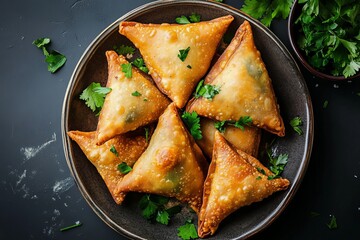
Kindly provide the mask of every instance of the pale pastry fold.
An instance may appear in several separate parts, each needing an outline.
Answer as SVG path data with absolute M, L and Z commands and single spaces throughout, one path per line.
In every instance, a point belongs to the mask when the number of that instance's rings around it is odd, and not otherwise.
M 96 134 L 97 144 L 100 145 L 117 135 L 132 131 L 140 127 L 148 124 L 157 120 L 170 102 L 169 99 L 160 92 L 155 85 L 134 67 L 132 67 L 132 77 L 127 78 L 122 70 L 122 64 L 129 64 L 125 57 L 113 51 L 107 51 L 106 55 L 108 63 L 108 76 L 107 87 L 111 88 L 111 92 L 106 95 L 103 107 L 100 113 Z
M 213 155 L 212 159 L 204 186 L 203 202 L 198 221 L 198 234 L 201 238 L 214 234 L 222 220 L 235 211 L 240 208 L 262 200 L 275 192 L 287 189 L 289 182 L 287 179 L 277 178 L 269 180 L 267 175 L 272 173 L 267 169 L 257 160 L 244 152 L 240 155 L 241 150 L 236 150 L 231 146 L 227 142 L 221 134 L 217 131 L 215 135 Z M 262 168 L 266 174 L 262 174 L 257 168 Z M 250 164 L 248 160 L 254 161 Z
M 220 92 L 211 100 L 201 97 L 197 99 L 193 98 L 188 104 L 187 111 L 196 111 L 199 115 L 211 118 L 220 121 L 228 120 L 237 121 L 242 117 L 250 116 L 254 126 L 264 129 L 279 136 L 285 136 L 285 129 L 269 75 L 260 54 L 255 45 L 250 24 L 248 21 L 244 21 L 237 31 L 232 41 L 214 65 L 205 79 L 205 84 L 215 85 L 220 87 Z
M 144 129 L 139 129 L 139 131 L 116 136 L 99 147 L 96 143 L 95 132 L 70 131 L 67 133 L 69 137 L 77 143 L 90 162 L 94 165 L 104 181 L 115 202 L 119 205 L 124 199 L 125 193 L 121 192 L 116 189 L 117 184 L 121 181 L 124 176 L 116 167 L 123 162 L 132 167 L 133 165 L 145 150 L 147 146 Z M 116 150 L 116 154 L 110 151 L 112 148 Z
M 182 25 L 165 23 L 161 24 L 146 24 L 134 22 L 121 22 L 119 28 L 119 32 L 130 40 L 139 49 L 152 77 L 161 91 L 176 103 L 178 108 L 184 107 L 196 85 L 209 69 L 213 57 L 221 40 L 223 35 L 234 18 L 230 15 L 221 17 L 208 21 L 204 21 Z M 181 60 L 178 56 L 181 50 L 185 50 L 189 49 L 186 59 Z
M 206 175 L 208 164 L 201 151 L 183 124 L 176 107 L 174 103 L 171 103 L 161 116 L 147 149 L 135 164 L 132 171 L 125 176 L 118 184 L 117 191 L 122 192 L 140 192 L 160 195 L 170 197 L 174 197 L 180 201 L 186 203 L 198 213 L 201 205 L 203 186 Z
M 261 136 L 261 129 L 254 127 L 249 127 L 245 126 L 244 130 L 237 128 L 233 126 L 227 126 L 225 132 L 221 133 L 225 138 L 228 141 L 237 149 L 239 149 L 247 153 L 252 156 L 257 157 Z M 215 125 L 215 121 L 207 118 L 201 118 L 200 123 L 202 134 L 202 139 L 196 141 L 199 146 L 205 155 L 210 158 L 212 157 L 214 138 L 214 134 L 216 130 Z

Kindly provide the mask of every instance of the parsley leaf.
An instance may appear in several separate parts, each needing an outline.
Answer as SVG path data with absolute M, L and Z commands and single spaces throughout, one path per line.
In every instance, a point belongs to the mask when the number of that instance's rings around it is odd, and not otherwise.
M 202 21 L 201 20 L 201 16 L 199 14 L 193 13 L 189 16 L 189 18 L 190 22 L 195 23 Z
M 303 132 L 301 128 L 299 127 L 303 125 L 302 119 L 299 117 L 294 117 L 290 122 L 291 127 L 295 130 L 294 131 L 298 133 L 298 135 L 302 135 Z
M 241 8 L 242 11 L 259 20 L 266 26 L 268 27 L 272 24 L 271 23 L 274 18 L 281 18 L 286 19 L 289 15 L 294 0 L 266 0 L 262 1 L 254 0 L 245 0 L 243 5 Z
M 130 46 L 123 45 L 119 46 L 113 46 L 113 49 L 118 53 L 116 54 L 123 55 L 124 55 L 128 57 L 128 55 L 133 55 L 135 51 L 135 48 L 134 48 Z M 129 58 L 131 58 L 130 56 Z
M 135 91 L 130 95 L 135 96 L 137 97 L 143 95 L 137 91 Z
M 119 156 L 119 155 L 114 145 L 112 145 L 110 149 L 110 153 L 111 152 L 117 156 L 118 158 Z
M 250 126 L 252 123 L 252 118 L 249 116 L 242 116 L 244 117 L 240 117 L 238 121 L 228 121 L 228 124 L 236 127 L 242 129 L 240 130 L 244 130 L 244 126 Z
M 331 215 L 330 222 L 327 224 L 328 228 L 332 230 L 337 228 L 338 227 L 337 224 L 337 220 L 335 216 L 333 215 Z
M 202 133 L 200 127 L 200 118 L 196 112 L 195 111 L 191 113 L 185 111 L 182 115 L 181 117 L 194 139 L 198 140 L 202 139 Z
M 201 17 L 200 15 L 196 13 L 192 13 L 187 19 L 187 17 L 183 15 L 179 17 L 178 17 L 175 19 L 176 23 L 181 24 L 183 24 L 196 23 L 201 21 Z
M 175 19 L 176 23 L 181 24 L 187 24 L 191 23 L 187 17 L 183 15 L 179 17 L 178 17 Z
M 80 95 L 80 99 L 85 101 L 86 105 L 94 112 L 96 111 L 100 111 L 104 103 L 105 96 L 111 91 L 111 88 L 103 87 L 101 87 L 100 83 L 98 83 L 92 82 L 87 88 L 83 90 L 82 94 Z
M 270 160 L 269 162 L 270 164 L 270 170 L 275 174 L 273 175 L 268 177 L 269 180 L 279 177 L 280 175 L 283 171 L 288 161 L 288 154 L 280 154 L 280 155 L 276 157 L 272 156 L 272 153 L 269 151 L 267 151 L 268 156 Z
M 146 66 L 144 62 L 143 58 L 136 58 L 132 63 L 132 65 L 136 66 L 138 68 L 142 71 L 146 73 L 150 72 L 149 71 L 149 70 Z
M 48 65 L 48 71 L 51 71 L 49 72 L 54 73 L 64 65 L 67 59 L 66 58 L 64 55 L 56 51 L 51 51 L 50 54 L 46 47 L 51 41 L 49 38 L 40 38 L 33 41 L 33 44 L 42 50 L 45 57 L 45 61 Z
M 131 170 L 132 172 L 132 168 L 131 167 L 126 164 L 128 163 L 123 162 L 121 163 L 117 166 L 117 168 L 122 174 L 126 174 L 130 172 Z
M 226 121 L 217 121 L 219 122 L 215 122 L 214 125 L 217 130 L 222 133 L 224 133 L 226 129 L 226 125 L 225 127 Z
M 216 95 L 220 93 L 220 87 L 211 85 L 209 84 L 204 84 L 204 80 L 201 80 L 198 84 L 196 88 L 196 90 L 194 96 L 196 98 L 203 97 L 207 99 L 212 100 L 215 96 Z
M 178 235 L 181 239 L 186 240 L 194 239 L 198 238 L 198 235 L 195 226 L 192 222 L 192 220 L 187 220 L 185 224 L 177 229 L 178 231 Z
M 121 64 L 121 68 L 123 73 L 124 73 L 126 78 L 131 78 L 132 76 L 132 67 L 131 63 L 125 63 L 127 64 L 123 63 L 125 64 Z
M 169 198 L 157 195 L 153 195 L 147 194 L 140 199 L 139 206 L 142 211 L 142 215 L 145 219 L 150 220 L 154 220 L 162 224 L 167 225 L 168 225 L 170 218 L 181 210 L 181 206 L 178 205 L 170 208 L 166 210 L 164 205 L 168 203 L 169 199 Z
M 187 47 L 189 48 L 179 50 L 178 58 L 183 62 L 184 62 L 187 57 L 190 50 L 190 47 Z

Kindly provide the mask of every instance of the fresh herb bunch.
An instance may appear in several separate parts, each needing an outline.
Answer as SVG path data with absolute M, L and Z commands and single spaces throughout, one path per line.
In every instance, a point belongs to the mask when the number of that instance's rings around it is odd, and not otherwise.
M 360 69 L 360 3 L 358 0 L 329 0 L 325 1 L 317 0 L 299 0 L 299 4 L 303 4 L 301 14 L 295 23 L 300 25 L 300 36 L 297 42 L 300 48 L 306 55 L 310 65 L 319 70 L 325 72 L 329 72 L 335 76 L 340 76 L 349 77 L 355 75 Z
M 294 0 L 261 0 L 263 1 L 255 0 L 245 0 L 243 5 L 241 8 L 242 11 L 259 20 L 266 26 L 268 27 L 272 24 L 271 23 L 274 18 L 280 18 L 286 19 L 289 15 Z

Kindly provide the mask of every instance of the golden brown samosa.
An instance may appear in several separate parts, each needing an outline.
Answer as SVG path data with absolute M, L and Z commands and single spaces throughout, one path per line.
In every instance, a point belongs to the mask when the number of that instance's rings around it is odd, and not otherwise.
M 251 164 L 247 162 L 247 156 L 252 157 L 245 153 L 240 155 L 233 147 L 229 145 L 222 135 L 217 131 L 215 135 L 213 156 L 204 186 L 204 191 L 203 202 L 200 213 L 198 223 L 198 236 L 205 237 L 214 234 L 222 220 L 230 214 L 240 208 L 262 200 L 275 192 L 287 189 L 289 182 L 287 179 L 277 178 L 269 180 L 267 175 L 263 174 L 255 167 Z M 261 165 L 264 169 L 265 173 L 270 173 L 270 171 Z
M 161 116 L 157 126 L 146 150 L 135 164 L 132 171 L 125 176 L 119 183 L 117 189 L 120 192 L 141 192 L 173 197 L 182 202 L 187 203 L 198 213 L 201 205 L 203 186 L 208 165 L 201 151 L 183 124 L 176 107 L 174 103 L 171 103 Z
M 135 46 L 139 49 L 149 71 L 160 90 L 176 103 L 178 108 L 184 107 L 196 85 L 207 72 L 218 45 L 223 35 L 234 18 L 229 15 L 223 17 L 217 18 L 210 21 L 205 21 L 183 25 L 177 24 L 145 24 L 134 22 L 121 22 L 119 28 L 119 32 L 133 42 Z
M 112 89 L 106 96 L 103 107 L 100 113 L 96 134 L 97 144 L 100 145 L 117 135 L 132 131 L 141 126 L 146 125 L 157 120 L 167 106 L 170 102 L 169 99 L 160 92 L 155 85 L 134 67 L 131 67 L 123 55 L 119 55 L 113 51 L 107 51 L 106 55 L 108 63 L 108 81 L 106 86 Z M 127 64 L 132 70 L 132 75 L 129 79 L 122 70 L 122 64 Z
M 233 126 L 226 126 L 224 133 L 221 133 L 225 138 L 228 141 L 233 144 L 235 148 L 239 149 L 255 157 L 257 157 L 261 136 L 261 130 L 258 128 L 245 126 L 244 130 L 237 128 Z M 201 118 L 200 123 L 202 134 L 202 139 L 196 141 L 199 146 L 205 155 L 210 158 L 212 157 L 214 138 L 214 134 L 216 130 L 215 125 L 215 121 L 207 118 Z
M 69 137 L 77 143 L 91 163 L 94 165 L 104 181 L 115 202 L 119 204 L 124 200 L 125 194 L 117 190 L 116 187 L 119 181 L 121 181 L 124 176 L 118 169 L 118 165 L 123 162 L 132 167 L 133 165 L 145 150 L 148 144 L 145 134 L 145 130 L 116 136 L 100 146 L 96 145 L 95 131 L 91 132 L 71 131 L 67 133 Z
M 251 117 L 253 125 L 264 129 L 279 136 L 285 136 L 285 129 L 269 75 L 260 54 L 255 45 L 251 28 L 250 23 L 245 20 L 237 31 L 232 41 L 212 68 L 205 80 L 205 84 L 214 85 L 220 87 L 220 92 L 211 100 L 201 97 L 190 101 L 187 107 L 187 111 L 196 111 L 199 115 L 211 118 L 220 121 L 228 120 L 237 121 L 242 117 L 249 116 Z

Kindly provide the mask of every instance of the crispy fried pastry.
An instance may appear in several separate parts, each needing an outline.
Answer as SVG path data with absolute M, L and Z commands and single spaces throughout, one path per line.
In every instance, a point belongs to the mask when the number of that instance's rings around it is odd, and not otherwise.
M 215 119 L 219 121 L 228 120 L 236 121 L 245 116 L 251 116 L 253 125 L 264 129 L 279 136 L 284 136 L 285 130 L 284 124 L 281 116 L 272 85 L 271 81 L 260 53 L 255 46 L 252 31 L 249 22 L 245 21 L 237 31 L 234 38 L 206 77 L 205 84 L 215 85 L 220 87 L 220 92 L 211 100 L 201 97 L 197 99 L 192 99 L 187 106 L 187 111 L 196 111 L 199 115 Z
M 287 189 L 289 183 L 288 179 L 276 178 L 272 180 L 268 180 L 267 173 L 271 174 L 270 171 L 261 165 L 265 172 L 264 175 L 251 164 L 247 160 L 252 157 L 244 152 L 240 154 L 233 147 L 229 145 L 222 135 L 217 131 L 215 135 L 213 156 L 204 186 L 204 191 L 203 202 L 199 216 L 198 229 L 198 236 L 205 237 L 214 234 L 222 220 L 235 211 L 240 208 L 262 200 L 275 192 Z
M 147 125 L 149 123 L 156 121 L 170 102 L 157 88 L 155 85 L 134 67 L 132 67 L 132 77 L 127 78 L 122 70 L 122 64 L 129 64 L 124 57 L 113 51 L 107 51 L 106 55 L 108 63 L 108 79 L 107 86 L 113 90 L 106 96 L 103 107 L 100 113 L 96 134 L 97 144 L 100 145 L 117 135 L 130 131 L 132 131 L 141 126 Z
M 237 128 L 233 126 L 227 126 L 225 132 L 221 133 L 225 138 L 227 140 L 237 149 L 239 149 L 255 157 L 257 156 L 260 142 L 261 134 L 261 129 L 254 127 L 249 127 L 245 126 L 244 130 Z M 216 121 L 206 118 L 201 118 L 200 123 L 203 138 L 199 140 L 196 140 L 197 143 L 202 150 L 205 155 L 210 158 L 212 157 L 214 138 L 214 134 L 216 130 L 214 125 Z
M 139 49 L 151 75 L 161 91 L 174 101 L 179 108 L 184 107 L 187 101 L 196 85 L 207 72 L 218 45 L 223 35 L 234 18 L 229 15 L 223 17 L 217 18 L 210 21 L 205 21 L 183 25 L 175 24 L 145 24 L 134 22 L 121 22 L 119 28 L 119 32 L 133 42 L 135 46 Z M 180 51 L 188 51 L 187 54 L 181 56 Z
M 148 144 L 145 137 L 145 130 L 143 131 L 138 131 L 135 133 L 130 133 L 116 136 L 100 146 L 96 145 L 95 132 L 70 131 L 67 133 L 69 137 L 77 143 L 91 163 L 95 166 L 97 170 L 103 179 L 113 198 L 118 205 L 124 200 L 125 193 L 118 191 L 116 187 L 119 181 L 121 181 L 124 176 L 117 168 L 120 163 L 125 162 L 127 165 L 132 166 L 145 150 Z M 114 148 L 113 152 L 109 151 Z
M 148 193 L 178 198 L 181 202 L 188 203 L 198 213 L 201 205 L 203 186 L 208 165 L 201 151 L 191 136 L 186 129 L 179 116 L 178 112 L 174 103 L 171 103 L 161 116 L 148 147 L 146 150 L 135 164 L 132 171 L 125 176 L 118 184 L 117 191 L 122 192 L 127 192 L 131 191 Z

